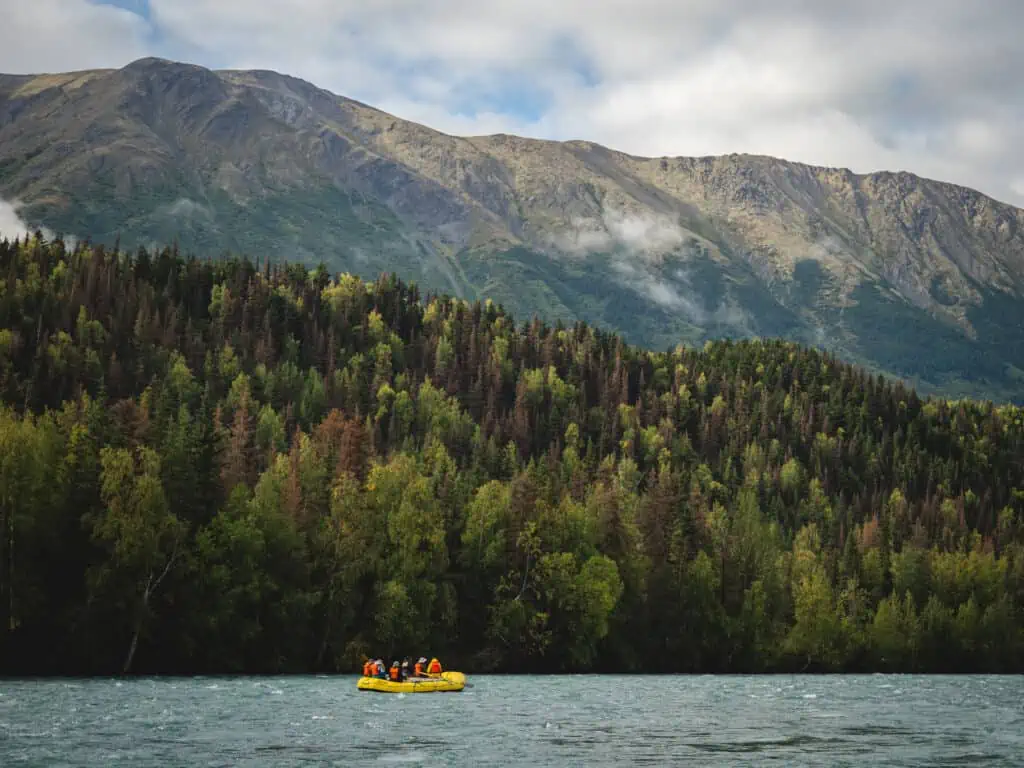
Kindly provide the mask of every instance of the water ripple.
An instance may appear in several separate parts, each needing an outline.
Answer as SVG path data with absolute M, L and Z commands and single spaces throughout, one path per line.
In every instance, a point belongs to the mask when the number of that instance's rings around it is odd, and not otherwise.
M 368 696 L 355 691 L 355 677 L 232 678 L 222 677 L 117 680 L 0 680 L 0 765 L 150 766 L 165 765 L 209 766 L 410 765 L 439 766 L 524 765 L 534 766 L 652 764 L 695 765 L 882 766 L 1019 765 L 1024 743 L 1021 731 L 1024 677 L 865 676 L 838 677 L 591 676 L 531 677 L 474 676 L 472 691 L 450 696 Z

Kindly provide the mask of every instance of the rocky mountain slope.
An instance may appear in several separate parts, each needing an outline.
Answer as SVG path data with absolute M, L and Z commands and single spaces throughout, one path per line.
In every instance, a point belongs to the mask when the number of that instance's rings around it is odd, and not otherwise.
M 214 256 L 226 250 L 260 257 L 272 253 L 370 277 L 392 270 L 428 289 L 501 301 L 522 319 L 536 312 L 550 321 L 582 319 L 620 331 L 631 341 L 661 348 L 721 336 L 782 336 L 825 347 L 874 370 L 902 376 L 927 392 L 1024 400 L 1024 212 L 971 190 L 902 173 L 856 174 L 757 156 L 641 159 L 585 142 L 549 142 L 503 135 L 467 138 L 448 136 L 274 72 L 222 71 L 148 58 L 121 69 L 34 76 L 0 76 L 0 198 L 20 200 L 24 219 L 58 232 L 131 247 L 177 240 L 184 250 Z

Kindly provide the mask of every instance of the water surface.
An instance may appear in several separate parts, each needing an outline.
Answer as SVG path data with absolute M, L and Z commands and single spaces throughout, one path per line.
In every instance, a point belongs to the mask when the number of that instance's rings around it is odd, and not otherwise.
M 427 766 L 525 765 L 534 766 L 620 766 L 630 764 L 749 766 L 1024 766 L 1024 677 L 869 676 L 655 676 L 469 677 L 471 687 L 459 694 L 394 695 L 357 692 L 353 676 L 262 678 L 180 678 L 104 680 L 0 680 L 0 766 L 277 766 L 409 764 Z

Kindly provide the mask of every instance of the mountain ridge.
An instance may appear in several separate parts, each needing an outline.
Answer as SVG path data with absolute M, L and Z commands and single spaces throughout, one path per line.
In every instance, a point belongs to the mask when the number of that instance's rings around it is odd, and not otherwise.
M 158 245 L 173 239 L 196 253 L 241 252 L 257 257 L 291 251 L 294 259 L 371 276 L 384 270 L 466 298 L 495 298 L 519 315 L 596 322 L 624 333 L 633 342 L 662 347 L 725 335 L 776 335 L 830 348 L 854 362 L 904 378 L 925 391 L 1016 399 L 1024 372 L 1024 344 L 1019 342 L 1024 291 L 1024 211 L 970 188 L 893 170 L 865 174 L 760 155 L 640 157 L 580 139 L 562 142 L 501 134 L 455 137 L 271 70 L 211 70 L 195 65 L 147 57 L 120 69 L 0 77 L 0 196 L 22 199 L 29 222 L 100 241 Z
M 582 138 L 560 140 L 521 136 L 504 132 L 485 134 L 455 134 L 412 121 L 363 101 L 331 92 L 306 79 L 268 69 L 212 68 L 157 56 L 147 56 L 133 61 L 121 68 L 114 67 L 28 73 L 0 73 L 0 84 L 5 79 L 23 80 L 40 86 L 80 84 L 97 76 L 110 74 L 148 65 L 166 66 L 212 73 L 218 75 L 245 75 L 272 76 L 287 81 L 299 83 L 308 88 L 395 120 L 411 124 L 442 137 L 465 140 L 482 139 L 512 139 L 540 144 L 571 146 L 587 149 L 597 148 L 633 160 L 685 160 L 702 161 L 720 159 L 741 159 L 780 162 L 788 166 L 819 172 L 837 172 L 861 179 L 878 176 L 906 177 L 945 186 L 981 196 L 995 203 L 1018 209 L 1022 208 L 971 186 L 920 174 L 906 169 L 879 168 L 871 171 L 854 171 L 848 166 L 818 164 L 761 153 L 737 152 L 702 155 L 648 155 L 632 153 Z

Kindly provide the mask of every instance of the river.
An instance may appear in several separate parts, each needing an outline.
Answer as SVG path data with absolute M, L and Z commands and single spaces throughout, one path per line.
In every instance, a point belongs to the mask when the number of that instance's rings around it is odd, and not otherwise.
M 405 764 L 427 766 L 621 766 L 632 764 L 742 766 L 1024 766 L 1024 677 L 867 675 L 863 676 L 469 676 L 470 686 L 463 693 L 402 695 L 357 692 L 353 676 L 101 679 L 93 680 L 0 680 L 0 766 L 281 766 Z

